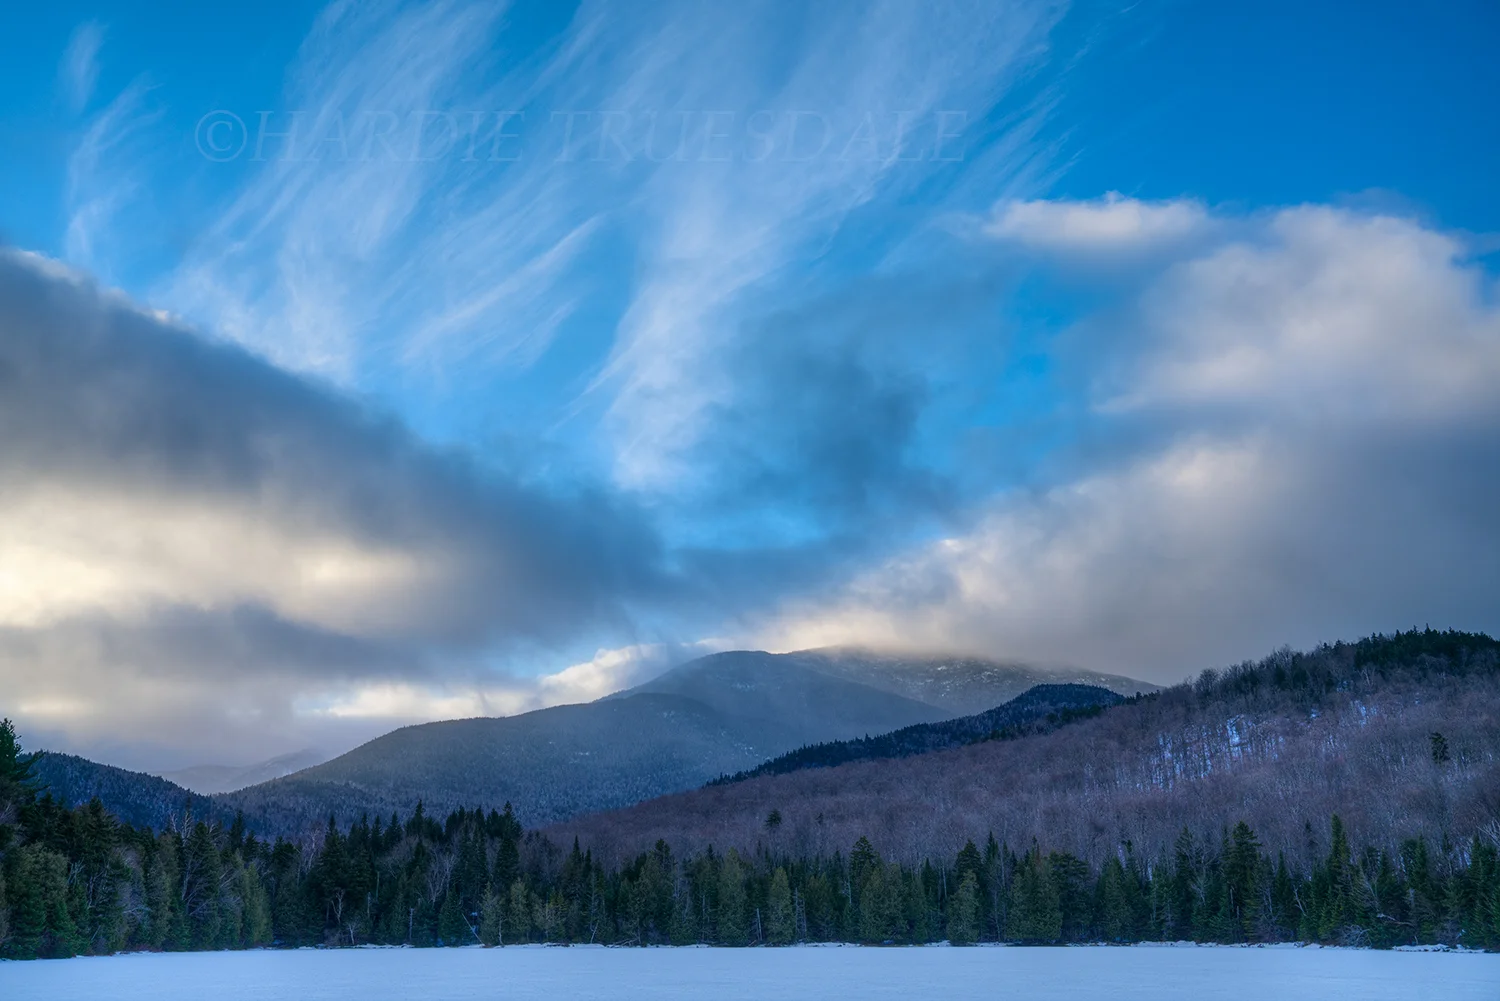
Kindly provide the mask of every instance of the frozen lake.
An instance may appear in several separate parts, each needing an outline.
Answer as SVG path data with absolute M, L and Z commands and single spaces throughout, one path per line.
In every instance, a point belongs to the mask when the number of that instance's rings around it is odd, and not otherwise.
M 136 955 L 0 964 L 0 997 L 8 1001 L 146 1001 L 332 1001 L 501 999 L 687 1001 L 776 1001 L 780 999 L 1026 999 L 1101 998 L 1152 1001 L 1265 998 L 1281 1001 L 1371 1001 L 1424 999 L 1495 1001 L 1500 997 L 1500 955 L 1380 952 L 1287 948 L 951 948 L 627 949 L 526 947 L 501 949 L 396 949 Z

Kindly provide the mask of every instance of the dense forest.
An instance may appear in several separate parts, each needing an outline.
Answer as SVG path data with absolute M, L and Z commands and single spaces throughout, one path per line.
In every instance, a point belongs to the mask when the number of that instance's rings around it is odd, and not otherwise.
M 755 767 L 717 778 L 709 785 L 725 785 L 767 775 L 779 775 L 810 768 L 827 768 L 858 761 L 906 757 L 988 740 L 1012 739 L 1044 733 L 1077 720 L 1094 716 L 1105 708 L 1127 700 L 1103 687 L 1077 684 L 1041 684 L 999 706 L 977 714 L 937 722 L 916 724 L 887 733 L 847 740 L 819 742 L 773 758 Z
M 886 856 L 910 865 L 954 854 L 968 839 L 989 834 L 1015 847 L 1035 843 L 1079 856 L 1099 868 L 1127 842 L 1149 858 L 1170 850 L 1184 826 L 1199 835 L 1242 819 L 1293 866 L 1308 870 L 1317 860 L 1304 835 L 1308 824 L 1320 830 L 1338 813 L 1352 840 L 1394 853 L 1409 838 L 1460 843 L 1481 832 L 1500 833 L 1500 643 L 1481 634 L 1417 631 L 1295 652 L 1283 649 L 1259 661 L 1234 666 L 1017 740 L 989 740 L 917 755 L 791 771 L 665 796 L 604 814 L 579 817 L 543 828 L 551 839 L 566 846 L 576 837 L 608 865 L 620 865 L 662 840 L 692 855 L 710 846 L 753 851 L 763 841 L 771 852 L 798 857 L 828 856 L 865 836 Z M 1428 753 L 1432 733 L 1441 734 L 1449 753 L 1439 762 Z M 774 810 L 783 821 L 772 831 L 763 822 Z
M 96 802 L 68 809 L 38 786 L 34 764 L 7 721 L 0 739 L 0 957 L 23 958 L 146 949 L 172 950 L 382 943 L 421 946 L 526 943 L 783 945 L 806 940 L 887 944 L 997 941 L 1039 943 L 1192 940 L 1224 943 L 1298 941 L 1386 947 L 1420 942 L 1500 949 L 1500 825 L 1492 802 L 1486 823 L 1462 813 L 1437 836 L 1363 827 L 1359 837 L 1338 813 L 1304 821 L 1294 837 L 1268 836 L 1259 816 L 1229 811 L 1182 826 L 1168 842 L 1116 839 L 1097 851 L 1077 851 L 1072 830 L 1020 841 L 978 827 L 952 849 L 938 844 L 916 855 L 892 851 L 873 830 L 827 851 L 805 851 L 778 835 L 786 820 L 778 809 L 762 814 L 754 841 L 682 848 L 663 840 L 619 859 L 521 826 L 511 810 L 457 810 L 440 819 L 417 807 L 408 816 L 327 822 L 297 838 L 260 839 L 242 823 L 197 819 L 186 810 L 161 830 L 124 824 Z M 1393 672 L 1403 684 L 1425 677 L 1434 688 L 1458 676 L 1491 688 L 1496 678 L 1495 643 L 1488 638 L 1434 633 L 1390 638 L 1304 661 L 1292 654 L 1198 681 L 1195 697 L 1246 695 L 1267 686 L 1300 699 L 1337 692 L 1352 676 Z M 1420 753 L 1429 777 L 1480 766 L 1481 747 L 1432 731 L 1422 735 Z M 1392 790 L 1374 784 L 1348 791 L 1353 800 L 1390 799 Z M 1179 790 L 1193 796 L 1195 778 L 1179 771 Z M 1079 723 L 1037 740 L 1078 731 Z

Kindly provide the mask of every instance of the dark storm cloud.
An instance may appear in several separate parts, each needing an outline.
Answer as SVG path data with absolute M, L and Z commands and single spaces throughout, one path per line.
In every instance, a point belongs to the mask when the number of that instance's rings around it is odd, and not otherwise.
M 550 639 L 589 623 L 624 621 L 630 603 L 666 588 L 657 538 L 643 517 L 616 499 L 588 488 L 552 490 L 483 468 L 466 456 L 426 446 L 394 420 L 308 380 L 288 374 L 235 347 L 211 342 L 37 258 L 0 252 L 0 478 L 11 500 L 41 495 L 49 506 L 80 501 L 80 518 L 102 511 L 120 517 L 166 502 L 223 522 L 271 525 L 277 538 L 358 558 L 406 561 L 395 586 L 364 610 L 339 606 L 339 630 L 431 640 Z M 263 598 L 253 587 L 237 592 L 234 565 L 224 565 L 213 583 L 230 601 Z M 160 581 L 164 598 L 192 596 L 201 583 L 185 570 L 182 581 Z M 235 559 L 234 540 L 210 524 L 203 545 L 226 545 L 225 562 Z M 135 528 L 128 520 L 106 528 L 128 544 Z M 314 599 L 303 613 L 321 628 Z M 112 512 L 112 495 L 130 501 Z

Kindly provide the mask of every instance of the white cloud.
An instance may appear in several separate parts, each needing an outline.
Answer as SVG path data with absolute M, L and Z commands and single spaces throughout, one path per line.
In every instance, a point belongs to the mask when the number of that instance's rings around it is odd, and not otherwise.
M 431 613 L 412 597 L 441 585 L 445 577 L 458 571 L 449 555 L 359 538 L 332 525 L 288 518 L 257 502 L 161 489 L 100 489 L 99 485 L 53 481 L 9 490 L 0 521 L 0 626 L 42 627 L 81 614 L 98 612 L 133 619 L 167 603 L 211 608 L 253 603 L 289 619 L 337 631 L 406 633 L 421 627 Z
M 1457 239 L 1407 220 L 1312 206 L 1281 211 L 1258 233 L 1181 264 L 1146 298 L 1144 322 L 1153 340 L 1152 350 L 1124 373 L 1108 406 L 1121 409 L 1193 406 L 1235 406 L 1316 420 L 1386 420 L 1397 423 L 1453 419 L 1476 410 L 1495 411 L 1500 377 L 1500 312 L 1494 308 L 1493 284 L 1481 270 L 1463 265 L 1464 248 Z
M 903 553 L 858 576 L 834 599 L 792 607 L 766 634 L 778 648 L 862 641 L 920 648 L 953 648 L 1121 671 L 1157 681 L 1270 650 L 1422 624 L 1496 630 L 1500 567 L 1500 434 L 1500 315 L 1492 279 L 1464 261 L 1458 241 L 1408 220 L 1320 208 L 1297 208 L 1248 224 L 1253 232 L 1174 265 L 1142 293 L 1136 306 L 1082 326 L 1083 356 L 1127 359 L 1097 384 L 1100 430 L 1140 444 L 1122 451 L 1093 450 L 1079 473 L 1046 489 L 996 497 L 968 532 Z
M 1206 209 L 1197 202 L 1181 200 L 1151 202 L 1125 197 L 1113 192 L 1093 201 L 1043 200 L 1013 200 L 997 206 L 981 230 L 992 238 L 1046 250 L 1080 252 L 1115 252 L 1137 250 L 1178 241 L 1201 232 L 1211 221 Z
M 456 680 L 425 684 L 409 682 L 378 682 L 340 691 L 324 700 L 313 697 L 304 701 L 303 712 L 343 719 L 385 720 L 389 725 L 427 720 L 509 715 L 547 707 L 590 702 L 637 684 L 683 660 L 718 649 L 711 641 L 684 647 L 668 644 L 639 644 L 597 651 L 591 659 L 533 678 L 470 681 Z

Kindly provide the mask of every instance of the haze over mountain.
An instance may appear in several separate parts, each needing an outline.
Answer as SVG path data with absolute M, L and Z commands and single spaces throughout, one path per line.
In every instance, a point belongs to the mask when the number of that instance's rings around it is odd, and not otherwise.
M 409 811 L 419 799 L 435 812 L 463 805 L 497 806 L 510 801 L 525 824 L 539 824 L 697 786 L 722 774 L 738 771 L 802 745 L 883 732 L 952 716 L 950 711 L 864 684 L 820 673 L 792 657 L 740 650 L 708 656 L 680 666 L 647 683 L 591 703 L 548 708 L 510 717 L 456 720 L 403 727 L 321 765 L 220 797 L 218 801 L 265 825 L 284 827 L 313 822 L 333 811 L 344 816 Z
M 906 696 L 950 710 L 957 715 L 971 715 L 989 710 L 1013 699 L 1037 685 L 1075 684 L 1102 687 L 1123 696 L 1156 691 L 1161 686 L 1127 677 L 1069 667 L 1047 667 L 961 655 L 932 655 L 887 653 L 861 647 L 830 647 L 797 652 L 791 656 L 817 671 Z
M 328 759 L 328 755 L 313 749 L 306 749 L 245 766 L 201 765 L 160 773 L 161 777 L 182 787 L 203 795 L 211 795 L 233 791 L 312 767 Z
M 1054 673 L 976 659 L 896 657 L 850 650 L 785 653 L 733 651 L 697 658 L 633 687 L 589 703 L 553 707 L 507 717 L 479 717 L 398 728 L 329 761 L 292 771 L 299 755 L 283 756 L 248 768 L 202 767 L 155 777 L 67 755 L 47 755 L 47 774 L 55 795 L 73 805 L 97 795 L 116 813 L 160 826 L 186 810 L 227 820 L 239 810 L 261 832 L 294 833 L 325 822 L 330 812 L 347 819 L 363 814 L 407 813 L 421 800 L 434 813 L 462 806 L 498 807 L 509 801 L 525 824 L 558 822 L 578 814 L 624 806 L 747 770 L 799 748 L 871 737 L 955 718 L 954 705 L 1000 705 L 1031 679 L 1094 678 L 1121 692 L 1152 689 L 1145 683 L 1086 672 Z M 1102 686 L 1088 689 L 1094 702 L 1110 697 Z M 252 784 L 257 771 L 282 773 Z

